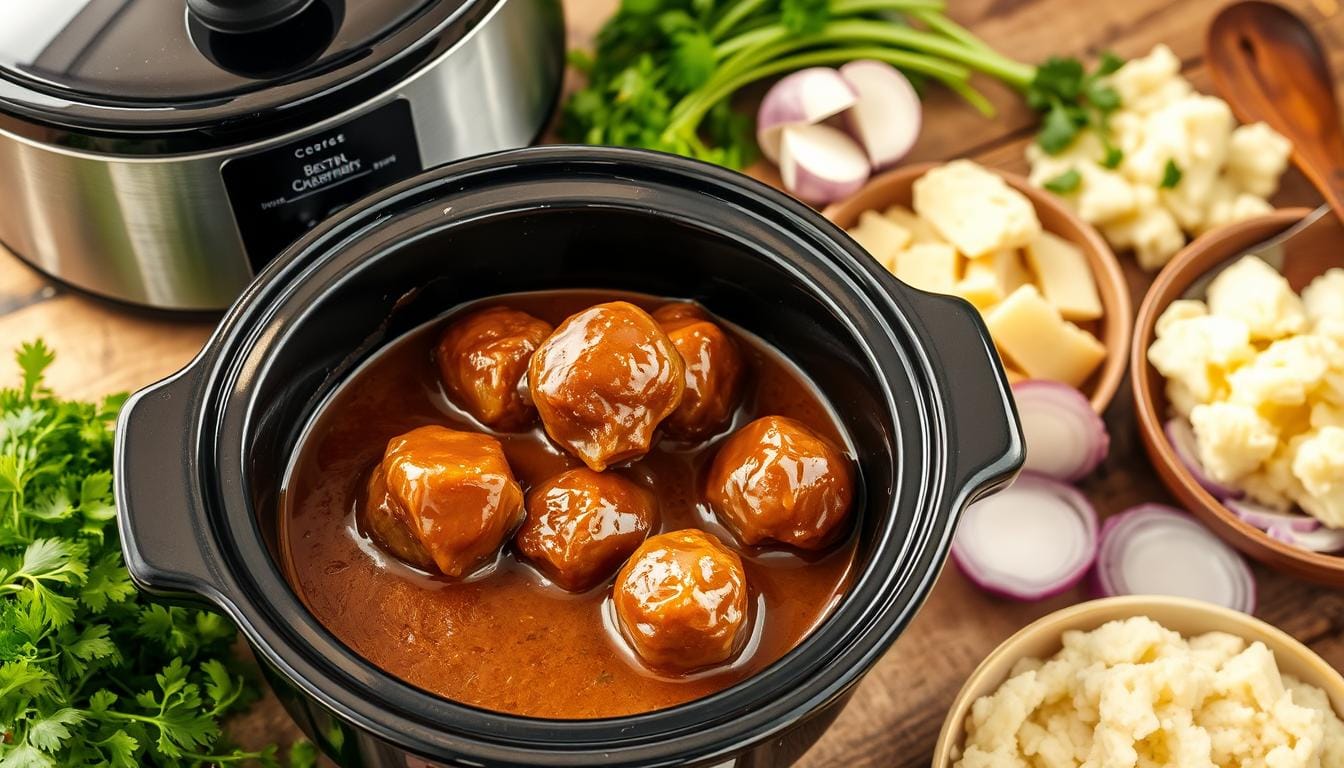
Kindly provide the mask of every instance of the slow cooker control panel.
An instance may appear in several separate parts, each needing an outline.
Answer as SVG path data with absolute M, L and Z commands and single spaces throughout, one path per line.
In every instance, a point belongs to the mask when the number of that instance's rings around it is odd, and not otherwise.
M 260 270 L 277 254 L 318 222 L 360 197 L 418 173 L 422 168 L 409 105 L 405 100 L 397 100 L 342 124 L 252 155 L 227 161 L 222 168 L 223 178 L 248 256 L 255 272 Z

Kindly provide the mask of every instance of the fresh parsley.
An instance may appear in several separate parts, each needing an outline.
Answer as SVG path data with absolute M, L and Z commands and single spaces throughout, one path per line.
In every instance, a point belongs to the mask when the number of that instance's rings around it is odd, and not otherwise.
M 1038 67 L 1026 91 L 1027 104 L 1044 116 L 1035 141 L 1049 154 L 1059 154 L 1069 147 L 1080 132 L 1087 127 L 1095 127 L 1103 140 L 1107 141 L 1107 119 L 1121 104 L 1119 94 L 1103 79 L 1123 66 L 1123 60 L 1110 53 L 1103 53 L 1095 69 L 1089 73 L 1077 58 L 1052 57 Z M 1118 166 L 1122 158 L 1118 149 L 1106 144 L 1106 159 L 1115 163 L 1106 167 Z
M 1176 187 L 1180 182 L 1183 176 L 1182 171 L 1172 159 L 1168 159 L 1163 171 L 1163 175 L 1159 185 L 1161 189 L 1171 189 Z
M 92 403 L 61 400 L 43 387 L 43 374 L 55 355 L 39 340 L 22 346 L 16 355 L 22 373 L 18 388 L 0 390 L 0 768 L 223 766 L 249 764 L 279 766 L 275 746 L 252 752 L 228 744 L 219 722 L 256 697 L 258 688 L 238 669 L 229 652 L 236 630 L 214 613 L 155 604 L 137 593 L 121 559 L 112 494 L 112 427 L 123 396 Z M 290 750 L 288 763 L 295 768 L 316 764 L 312 745 L 302 742 Z
M 969 83 L 973 72 L 982 72 L 1022 90 L 1032 82 L 1035 69 L 1002 56 L 943 15 L 943 0 L 623 0 L 617 13 L 600 29 L 593 54 L 571 54 L 570 63 L 587 77 L 587 85 L 571 95 L 563 107 L 560 131 L 564 139 L 584 143 L 642 147 L 681 154 L 740 168 L 756 156 L 751 119 L 730 109 L 733 95 L 754 82 L 811 66 L 836 66 L 855 59 L 877 59 L 901 68 L 914 82 L 941 81 L 988 116 L 994 110 L 987 99 Z
M 1081 183 L 1081 175 L 1077 170 L 1072 168 L 1047 181 L 1043 185 L 1046 189 L 1057 194 L 1067 194 L 1077 190 Z

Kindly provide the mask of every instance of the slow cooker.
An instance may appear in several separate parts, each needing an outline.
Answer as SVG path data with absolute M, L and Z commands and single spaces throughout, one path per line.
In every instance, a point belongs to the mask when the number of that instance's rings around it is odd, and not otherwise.
M 838 713 L 854 686 L 908 624 L 941 571 L 958 514 L 968 503 L 1008 482 L 1023 460 L 1022 438 L 1002 369 L 976 310 L 960 299 L 920 292 L 896 281 L 844 233 L 807 206 L 745 176 L 683 158 L 625 149 L 541 147 L 464 160 L 420 175 L 355 204 L 315 228 L 267 267 L 230 310 L 201 353 L 186 369 L 130 398 L 118 424 L 115 477 L 121 535 L 129 569 L 137 584 L 160 595 L 209 603 L 239 624 L 279 697 L 307 733 L 344 766 L 787 766 L 803 753 Z M 736 686 L 687 704 L 629 717 L 581 721 L 538 720 L 486 711 L 436 697 L 383 672 L 345 647 L 306 610 L 277 563 L 279 487 L 302 431 L 329 393 L 382 346 L 464 302 L 505 293 L 556 288 L 610 288 L 697 300 L 713 313 L 763 338 L 811 375 L 851 437 L 859 465 L 860 533 L 855 581 L 826 620 L 783 659 Z
M 556 101 L 563 73 L 563 23 L 558 0 L 46 0 L 0 3 L 0 175 L 5 187 L 0 211 L 0 243 L 43 272 L 84 291 L 136 304 L 187 311 L 225 308 L 268 261 L 317 222 L 362 196 L 446 161 L 527 144 L 540 133 Z

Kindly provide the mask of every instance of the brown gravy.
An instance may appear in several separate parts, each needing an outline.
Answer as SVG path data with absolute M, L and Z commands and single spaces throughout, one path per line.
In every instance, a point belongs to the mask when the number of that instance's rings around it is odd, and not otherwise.
M 627 647 L 613 624 L 610 609 L 611 579 L 587 593 L 572 594 L 548 583 L 506 545 L 494 566 L 462 583 L 425 574 L 380 551 L 356 526 L 354 513 L 369 473 L 391 437 L 428 423 L 488 432 L 448 400 L 433 362 L 432 349 L 443 327 L 464 309 L 503 304 L 557 324 L 572 313 L 599 302 L 622 298 L 651 311 L 668 300 L 643 295 L 596 291 L 559 291 L 502 296 L 464 307 L 395 341 L 358 370 L 326 403 L 302 439 L 283 491 L 280 535 L 287 576 L 313 614 L 352 650 L 391 674 L 448 699 L 506 713 L 547 718 L 595 718 L 635 714 L 684 703 L 731 686 L 781 658 L 822 621 L 850 584 L 857 524 L 846 539 L 817 555 L 804 555 L 779 547 L 740 547 L 752 596 L 751 637 L 742 652 L 726 665 L 679 678 L 648 671 Z M 716 522 L 703 499 L 704 476 L 717 444 L 730 430 L 703 444 L 679 444 L 664 438 L 642 459 L 615 470 L 655 490 L 662 516 L 653 533 L 691 527 L 704 529 L 737 546 L 730 532 Z M 822 397 L 799 370 L 761 340 L 730 327 L 748 362 L 745 395 L 731 429 L 773 413 L 797 419 L 841 446 L 849 445 Z M 524 433 L 498 433 L 514 474 L 524 489 L 582 463 L 549 442 L 539 424 Z

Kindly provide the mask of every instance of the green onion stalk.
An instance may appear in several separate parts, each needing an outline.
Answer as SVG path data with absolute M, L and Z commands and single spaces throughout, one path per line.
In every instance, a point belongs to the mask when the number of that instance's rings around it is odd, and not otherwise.
M 625 0 L 621 9 L 600 33 L 596 58 L 579 62 L 590 76 L 590 85 L 573 96 L 566 107 L 561 131 L 569 138 L 598 143 L 625 144 L 679 152 L 730 165 L 740 165 L 747 159 L 744 121 L 726 108 L 734 93 L 755 82 L 810 66 L 833 66 L 857 59 L 879 60 L 899 68 L 917 82 L 939 81 L 987 117 L 995 112 L 990 102 L 970 81 L 979 72 L 1025 93 L 1036 76 L 1037 68 L 1004 57 L 944 15 L 943 0 L 738 0 L 718 4 L 689 0 Z

